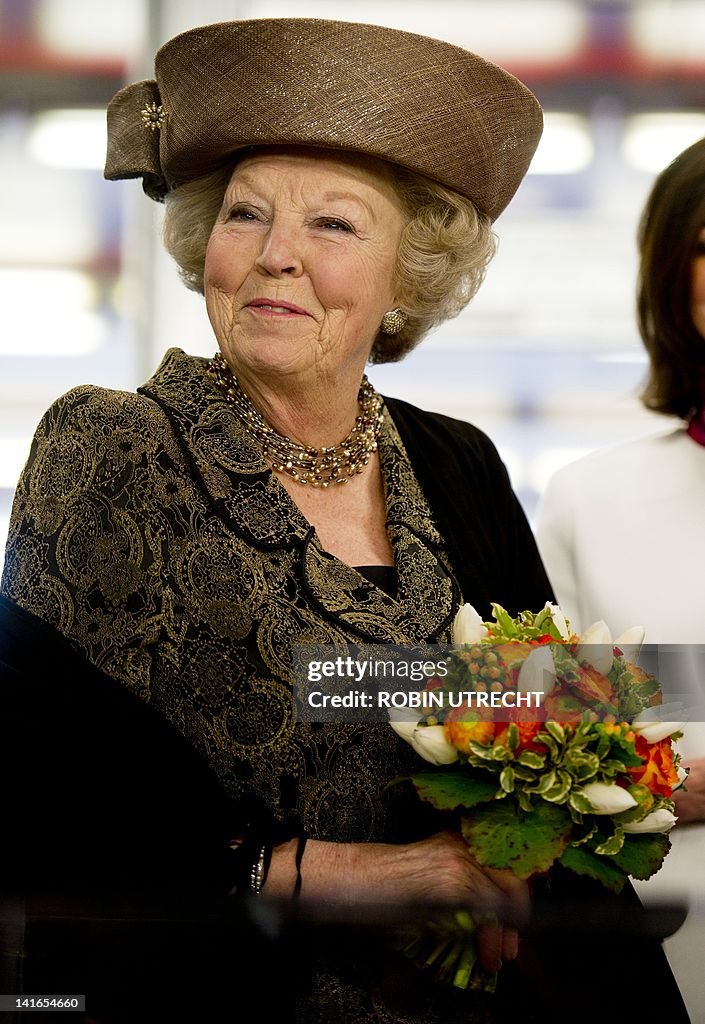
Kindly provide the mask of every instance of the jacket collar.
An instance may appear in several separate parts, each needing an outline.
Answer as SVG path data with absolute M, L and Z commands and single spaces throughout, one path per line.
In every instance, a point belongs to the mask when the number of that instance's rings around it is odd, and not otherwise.
M 264 461 L 261 451 L 207 375 L 208 359 L 190 356 L 175 348 L 168 350 L 156 372 L 138 391 L 158 403 L 169 419 L 195 475 L 220 516 L 239 537 L 262 551 L 300 547 L 305 585 L 313 602 L 328 619 L 341 620 L 367 641 L 406 643 L 411 639 L 428 640 L 446 632 L 459 593 L 443 552 L 443 543 L 396 428 L 387 411 L 379 447 L 387 507 L 387 528 L 395 555 L 399 579 L 399 592 L 396 601 L 364 580 L 357 571 L 322 550 L 314 530 Z

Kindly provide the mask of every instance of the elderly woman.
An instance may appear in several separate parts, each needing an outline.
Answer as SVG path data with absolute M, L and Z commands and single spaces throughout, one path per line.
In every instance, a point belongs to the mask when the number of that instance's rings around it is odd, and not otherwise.
M 480 868 L 457 833 L 421 812 L 408 788 L 386 784 L 414 769 L 414 754 L 387 725 L 305 724 L 292 720 L 293 648 L 299 644 L 444 642 L 463 599 L 487 614 L 492 599 L 515 611 L 542 605 L 551 592 L 527 524 L 492 444 L 476 428 L 379 396 L 364 375 L 365 363 L 399 359 L 436 323 L 458 312 L 477 290 L 493 250 L 491 224 L 517 189 L 539 139 L 542 113 L 533 95 L 510 75 L 471 53 L 436 40 L 372 26 L 303 20 L 222 23 L 184 33 L 158 51 L 155 80 L 127 87 L 110 104 L 107 178 L 141 177 L 150 196 L 166 200 L 165 241 L 189 286 L 202 292 L 220 353 L 210 362 L 173 349 L 137 395 L 80 386 L 54 404 L 41 422 L 17 492 L 3 583 L 12 658 L 27 671 L 28 645 L 41 660 L 61 636 L 50 683 L 39 670 L 22 694 L 52 751 L 58 734 L 91 736 L 91 770 L 69 774 L 84 809 L 99 788 L 105 795 L 92 835 L 110 836 L 119 800 L 118 855 L 108 861 L 125 886 L 154 887 L 178 879 L 179 891 L 222 898 L 235 884 L 275 898 L 348 906 L 357 903 L 478 905 L 503 915 L 508 927 L 486 924 L 480 931 L 480 958 L 491 971 L 518 953 L 515 925 L 526 917 L 527 888 L 509 873 Z M 298 1001 L 299 1020 L 474 1020 L 481 1003 L 439 988 L 412 966 L 394 969 L 374 951 L 345 957 L 337 947 L 314 956 L 310 988 Z M 64 822 L 51 878 L 76 878 L 88 863 Z

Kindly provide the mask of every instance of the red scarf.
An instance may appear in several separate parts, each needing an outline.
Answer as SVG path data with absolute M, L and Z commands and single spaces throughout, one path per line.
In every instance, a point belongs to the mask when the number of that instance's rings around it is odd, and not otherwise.
M 687 432 L 690 437 L 698 444 L 705 446 L 705 404 L 703 404 L 693 415 L 688 425 Z

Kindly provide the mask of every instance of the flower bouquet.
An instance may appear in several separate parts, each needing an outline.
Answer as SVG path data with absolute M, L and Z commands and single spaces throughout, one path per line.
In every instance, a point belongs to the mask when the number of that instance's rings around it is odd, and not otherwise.
M 447 675 L 430 677 L 424 689 L 436 692 L 436 700 L 417 721 L 391 722 L 393 728 L 436 768 L 411 777 L 419 796 L 439 810 L 458 814 L 458 827 L 477 863 L 488 868 L 508 868 L 523 880 L 544 874 L 555 864 L 595 879 L 614 892 L 619 892 L 629 876 L 646 880 L 658 870 L 671 845 L 667 833 L 676 822 L 672 793 L 686 778 L 672 745 L 684 724 L 665 721 L 659 682 L 633 663 L 643 640 L 643 630 L 635 627 L 613 641 L 605 623 L 595 623 L 581 636 L 573 635 L 559 607 L 549 603 L 538 613 L 526 611 L 514 618 L 498 605 L 493 605 L 493 621 L 483 622 L 470 604 L 462 607 L 453 623 L 453 650 L 447 662 Z M 492 988 L 494 979 L 482 972 L 474 954 L 474 920 L 465 911 L 455 917 L 451 934 L 438 935 L 430 953 L 417 934 L 405 949 L 421 963 L 441 968 L 438 975 L 460 987 Z

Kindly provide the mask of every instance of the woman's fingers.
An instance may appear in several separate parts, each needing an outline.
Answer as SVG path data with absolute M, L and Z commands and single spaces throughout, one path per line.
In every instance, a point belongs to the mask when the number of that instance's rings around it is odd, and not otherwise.
M 492 974 L 498 972 L 504 961 L 516 959 L 518 954 L 519 940 L 518 932 L 512 928 L 504 928 L 495 922 L 487 921 L 479 925 L 477 931 L 477 943 L 479 959 L 484 969 Z
M 502 966 L 503 928 L 495 922 L 488 922 L 479 925 L 476 933 L 478 954 L 480 962 L 484 970 L 490 973 L 497 973 Z
M 483 872 L 502 893 L 504 897 L 502 915 L 510 926 L 523 927 L 527 922 L 530 915 L 530 898 L 529 887 L 525 881 L 516 877 L 510 870 L 495 868 L 477 866 Z
M 530 912 L 530 901 L 529 888 L 526 882 L 518 878 L 509 871 L 480 866 L 471 856 L 473 868 L 491 888 L 495 903 L 495 908 L 505 926 L 494 920 L 487 920 L 479 925 L 477 933 L 478 955 L 484 969 L 493 973 L 499 971 L 503 961 L 516 959 L 518 953 L 519 937 L 517 929 L 511 925 L 522 926 L 527 922 Z M 490 889 L 482 884 L 481 889 L 487 899 L 490 894 Z
M 503 928 L 502 933 L 502 950 L 501 955 L 503 960 L 513 960 L 518 956 L 519 940 L 519 936 L 517 930 L 513 928 Z

